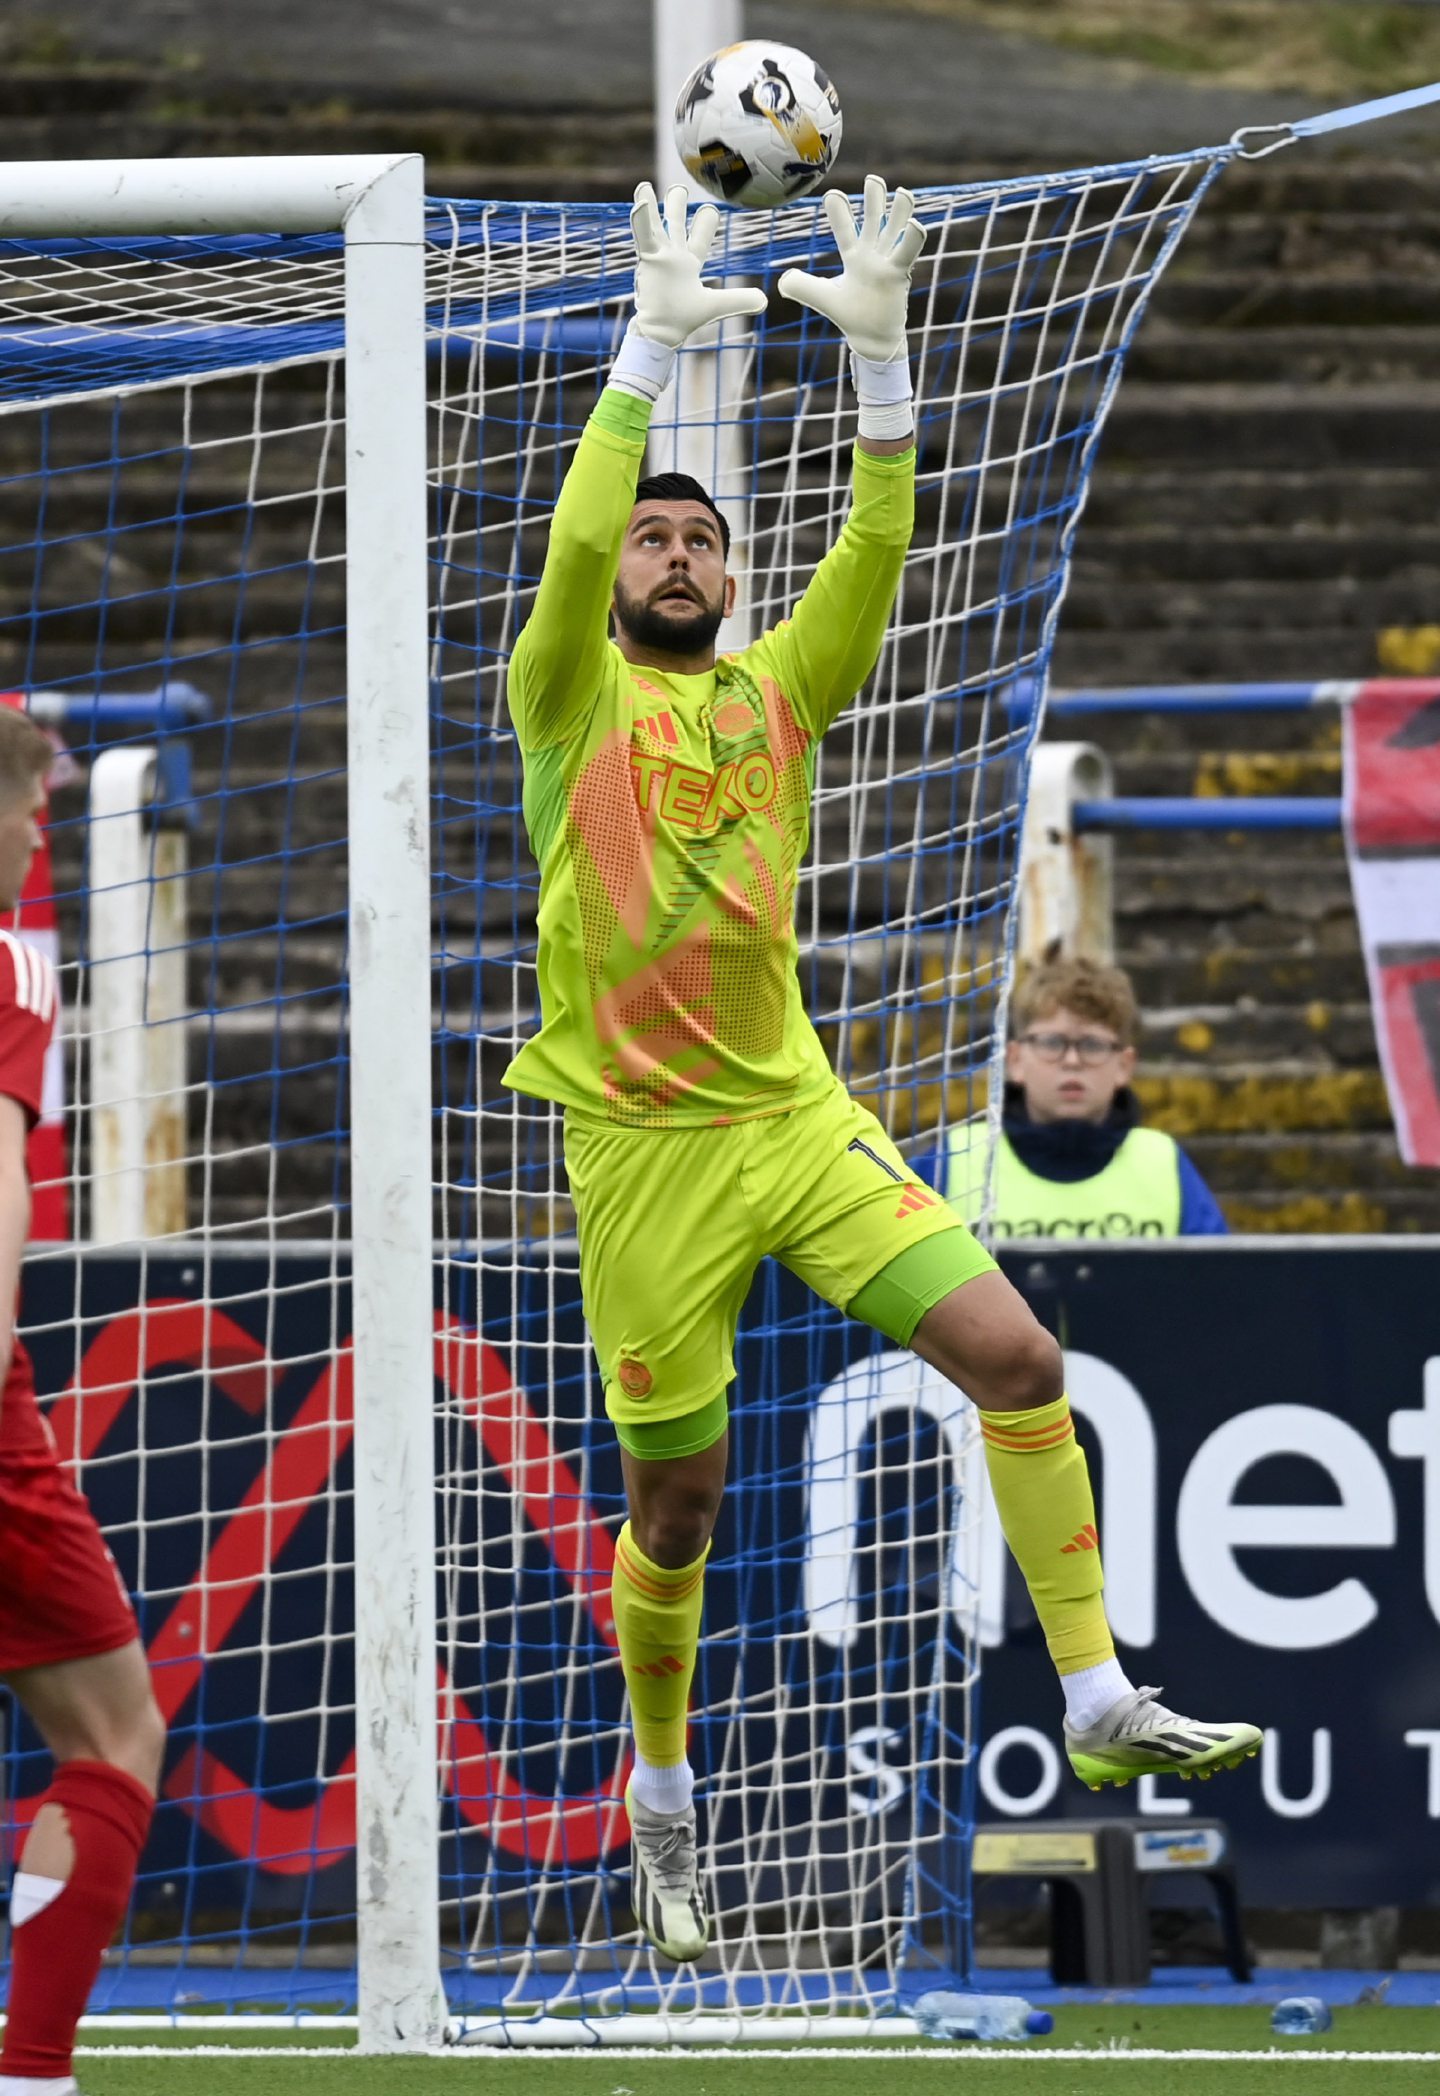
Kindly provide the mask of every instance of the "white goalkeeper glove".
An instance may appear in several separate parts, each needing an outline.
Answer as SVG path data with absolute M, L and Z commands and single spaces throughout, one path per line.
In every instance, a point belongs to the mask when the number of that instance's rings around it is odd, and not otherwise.
M 847 339 L 859 407 L 859 433 L 879 440 L 901 438 L 913 431 L 913 401 L 907 351 L 906 323 L 911 274 L 925 239 L 925 229 L 914 221 L 914 195 L 897 188 L 887 216 L 885 183 L 874 173 L 866 177 L 862 221 L 858 232 L 847 197 L 839 190 L 826 191 L 823 204 L 843 265 L 839 276 L 824 278 L 790 268 L 779 278 L 779 292 L 829 319 Z
M 757 314 L 765 309 L 766 297 L 762 290 L 735 285 L 705 285 L 701 273 L 715 237 L 720 215 L 713 205 L 700 206 L 686 225 L 688 190 L 680 183 L 667 190 L 663 222 L 653 186 L 644 181 L 636 188 L 631 220 L 637 258 L 635 274 L 635 312 L 610 375 L 610 382 L 651 401 L 658 399 L 670 377 L 676 350 L 691 334 L 721 319 Z

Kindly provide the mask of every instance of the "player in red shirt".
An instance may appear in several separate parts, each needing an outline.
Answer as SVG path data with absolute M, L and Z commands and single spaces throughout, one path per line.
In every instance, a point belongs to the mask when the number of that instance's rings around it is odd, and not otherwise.
M 40 1113 L 43 1065 L 58 1006 L 51 964 L 9 931 L 0 930 L 0 1499 L 0 1673 L 55 1757 L 55 1777 L 39 1804 L 11 1888 L 11 1988 L 0 2066 L 0 2096 L 76 2096 L 71 2064 L 74 2035 L 105 1950 L 126 1909 L 154 1806 L 165 1733 L 133 1609 L 89 1506 L 60 1462 L 53 1437 L 37 1404 L 30 1360 L 14 1329 L 20 1269 L 31 1213 L 25 1157 L 28 1133 Z M 25 714 L 0 708 L 0 915 L 13 911 L 39 838 L 36 818 L 45 804 L 44 778 L 54 756 L 47 738 Z

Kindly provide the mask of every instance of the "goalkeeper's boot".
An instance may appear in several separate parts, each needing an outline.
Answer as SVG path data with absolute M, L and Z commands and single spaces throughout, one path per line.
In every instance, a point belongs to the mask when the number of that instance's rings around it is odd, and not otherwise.
M 655 1948 L 679 1964 L 700 1957 L 709 1942 L 710 1924 L 699 1889 L 696 1810 L 693 1804 L 678 1814 L 659 1814 L 635 1799 L 627 1787 L 626 1802 L 632 1829 L 632 1906 L 636 1920 Z
M 1259 1751 L 1263 1735 L 1254 1725 L 1235 1723 L 1202 1723 L 1178 1715 L 1160 1704 L 1158 1688 L 1141 1687 L 1121 1697 L 1095 1724 L 1081 1730 L 1064 1723 L 1065 1746 L 1074 1772 L 1095 1792 L 1108 1782 L 1118 1788 L 1143 1775 L 1178 1774 L 1184 1781 L 1196 1776 L 1205 1781 L 1220 1768 L 1235 1768 Z

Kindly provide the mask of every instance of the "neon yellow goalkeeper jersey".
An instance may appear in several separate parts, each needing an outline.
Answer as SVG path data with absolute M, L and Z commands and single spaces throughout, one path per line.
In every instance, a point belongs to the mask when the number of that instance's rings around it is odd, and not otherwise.
M 588 421 L 556 507 L 541 586 L 508 668 L 508 703 L 523 755 L 525 824 L 541 873 L 538 962 L 542 1025 L 511 1062 L 505 1084 L 614 1124 L 656 1128 L 726 1123 L 784 1111 L 819 1095 L 834 1079 L 801 999 L 794 922 L 795 885 L 807 845 L 817 740 L 873 669 L 894 599 L 913 522 L 914 454 L 877 458 L 856 449 L 852 506 L 843 529 L 788 621 L 702 675 L 673 675 L 629 664 L 607 634 L 610 601 L 644 448 L 648 404 L 610 387 Z

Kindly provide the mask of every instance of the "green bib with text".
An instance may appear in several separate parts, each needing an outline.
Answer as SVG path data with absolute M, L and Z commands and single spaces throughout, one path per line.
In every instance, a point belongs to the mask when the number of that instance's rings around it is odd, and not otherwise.
M 1057 1182 L 1034 1173 L 1020 1160 L 1007 1136 L 999 1139 L 995 1167 L 995 1195 L 991 1227 L 994 1237 L 1164 1238 L 1180 1234 L 1181 1194 L 1177 1144 L 1172 1137 L 1155 1129 L 1133 1128 L 1104 1168 L 1082 1181 Z M 949 1201 L 972 1221 L 971 1209 L 978 1211 L 986 1126 L 981 1119 L 956 1126 L 949 1133 L 946 1184 Z

